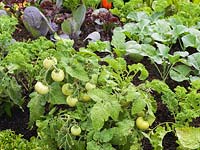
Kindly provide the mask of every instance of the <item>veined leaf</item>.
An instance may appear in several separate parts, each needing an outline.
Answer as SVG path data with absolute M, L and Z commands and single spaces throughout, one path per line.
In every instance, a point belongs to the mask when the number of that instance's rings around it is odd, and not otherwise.
M 44 106 L 46 102 L 43 95 L 40 95 L 35 92 L 31 94 L 30 97 L 31 99 L 29 103 L 28 102 L 28 106 L 30 111 L 29 126 L 30 128 L 33 125 L 36 120 L 37 120 L 44 114 L 45 108 Z
M 188 56 L 188 60 L 189 64 L 190 64 L 196 69 L 199 71 L 200 71 L 200 53 L 199 52 L 197 53 L 193 53 L 193 54 Z
M 196 45 L 196 40 L 197 40 L 195 35 L 191 34 L 188 34 L 186 35 L 181 38 L 184 46 L 185 48 L 190 47 L 194 47 L 195 49 Z
M 190 69 L 191 68 L 185 65 L 178 65 L 174 67 L 170 70 L 170 76 L 174 81 L 181 82 L 185 80 L 189 80 L 189 75 L 190 71 L 193 71 Z
M 49 100 L 48 101 L 52 104 L 66 104 L 66 98 L 62 93 L 61 87 L 60 86 L 58 82 L 53 82 L 51 85 L 51 89 L 49 93 Z
M 100 130 L 103 126 L 105 121 L 107 121 L 109 116 L 109 112 L 107 112 L 107 111 L 104 107 L 103 103 L 96 103 L 91 110 L 90 115 L 91 113 L 91 117 L 93 128 L 96 130 Z
M 66 72 L 73 77 L 79 79 L 77 80 L 85 81 L 85 82 L 89 81 L 89 79 L 88 75 L 83 66 L 82 64 L 81 66 L 81 64 L 77 62 L 76 64 L 73 64 L 73 66 L 70 66 L 65 62 L 61 60 L 62 64 L 63 62 L 63 67 L 64 67 Z
M 178 141 L 179 140 L 181 145 L 185 148 L 194 149 L 199 149 L 200 147 L 200 128 L 186 127 L 182 128 L 176 128 L 176 133 L 178 137 Z

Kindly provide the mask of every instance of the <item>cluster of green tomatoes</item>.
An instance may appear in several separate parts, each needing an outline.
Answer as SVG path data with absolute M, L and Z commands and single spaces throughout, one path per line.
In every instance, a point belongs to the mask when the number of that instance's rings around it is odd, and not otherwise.
M 51 73 L 51 77 L 53 81 L 60 82 L 64 80 L 65 76 L 64 70 L 53 67 L 54 66 L 57 64 L 57 59 L 54 57 L 48 57 L 44 59 L 43 63 L 43 67 L 46 69 L 53 69 Z M 73 85 L 70 83 L 66 83 L 62 85 L 62 93 L 66 96 L 66 101 L 67 105 L 71 107 L 75 107 L 78 101 L 78 98 L 76 97 L 72 97 L 73 91 L 74 93 Z M 144 120 L 144 115 L 140 114 L 137 118 L 136 121 L 136 125 L 138 129 L 142 130 L 146 130 L 148 129 L 150 125 L 149 125 L 148 121 Z M 40 94 L 43 95 L 47 94 L 49 91 L 49 87 L 41 82 L 39 80 L 35 85 L 35 91 Z M 71 127 L 71 131 L 72 135 L 78 136 L 81 132 L 81 128 L 77 125 L 75 125 Z M 88 91 L 93 89 L 96 88 L 96 85 L 89 82 L 88 81 L 85 85 L 85 89 Z M 81 96 L 81 100 L 85 102 L 87 102 L 91 100 L 90 96 L 86 93 L 82 93 Z

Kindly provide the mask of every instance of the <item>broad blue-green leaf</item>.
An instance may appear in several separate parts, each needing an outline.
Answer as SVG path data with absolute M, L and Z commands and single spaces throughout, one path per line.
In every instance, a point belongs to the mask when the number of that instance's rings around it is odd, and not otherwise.
M 113 46 L 118 49 L 125 49 L 125 39 L 126 37 L 123 32 L 114 30 L 111 43 L 112 45 Z
M 76 10 L 72 12 L 73 14 L 73 18 L 78 25 L 78 28 L 79 30 L 82 24 L 85 19 L 86 10 L 86 6 L 82 4 L 82 5 L 79 6 Z
M 189 47 L 193 47 L 196 48 L 196 36 L 191 34 L 188 34 L 186 35 L 181 38 L 184 46 L 185 48 Z
M 188 127 L 184 127 L 182 128 L 176 128 L 176 132 L 178 139 L 178 140 L 183 147 L 187 149 L 199 149 L 200 147 L 200 128 Z
M 101 148 L 101 146 L 99 145 L 97 145 L 99 144 L 94 141 L 89 141 L 87 144 L 87 150 L 100 150 Z
M 67 34 L 72 34 L 72 29 L 71 20 L 69 19 L 65 20 L 64 21 L 61 25 L 62 31 Z
M 170 49 L 169 47 L 163 44 L 159 44 L 161 43 L 156 42 L 157 48 L 158 46 L 159 54 L 163 57 L 167 57 L 168 53 L 169 53 Z
M 132 20 L 133 21 L 137 21 L 138 22 L 144 19 L 147 19 L 148 21 L 149 17 L 145 12 L 130 12 L 127 17 L 127 18 Z
M 178 65 L 174 67 L 170 70 L 170 77 L 174 80 L 178 82 L 181 82 L 185 80 L 189 80 L 189 74 L 191 70 L 192 72 L 191 68 L 185 65 Z
M 188 60 L 189 64 L 193 66 L 193 67 L 199 71 L 200 71 L 200 53 L 193 53 L 192 55 L 188 56 Z
M 49 92 L 49 98 L 48 102 L 52 104 L 66 104 L 66 98 L 62 93 L 61 87 L 58 82 L 54 82 L 51 84 L 51 88 Z

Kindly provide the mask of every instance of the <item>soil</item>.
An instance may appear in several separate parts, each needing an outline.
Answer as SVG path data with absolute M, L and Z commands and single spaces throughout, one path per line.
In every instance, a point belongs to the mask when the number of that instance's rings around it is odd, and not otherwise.
M 16 107 L 12 109 L 12 117 L 8 118 L 10 117 L 4 115 L 0 117 L 0 130 L 11 129 L 17 133 L 18 134 L 22 134 L 26 139 L 30 139 L 31 136 L 37 136 L 36 128 L 33 128 L 32 130 L 28 128 L 29 115 L 29 111 L 25 104 L 23 110 L 20 109 Z M 157 102 L 157 106 L 156 119 L 155 123 L 152 125 L 154 126 L 157 124 L 168 121 L 173 122 L 174 122 L 174 119 L 167 108 L 162 102 L 159 95 L 155 93 L 155 98 Z M 18 24 L 16 30 L 13 35 L 14 39 L 18 41 L 24 41 L 31 40 L 33 39 L 29 33 L 27 32 L 22 24 Z M 176 149 L 178 145 L 176 142 L 177 138 L 174 134 L 170 132 L 164 137 L 163 142 L 164 150 L 176 150 Z M 84 23 L 83 28 L 82 26 L 82 31 L 86 31 L 81 33 L 80 39 L 76 40 L 79 41 L 75 43 L 74 48 L 77 49 L 81 46 L 85 46 L 86 44 L 83 40 L 87 35 L 93 31 L 95 31 L 95 27 L 93 23 L 90 29 L 88 24 Z M 154 79 L 161 79 L 156 69 L 147 58 L 144 58 L 141 63 L 144 64 L 148 71 L 149 71 L 149 75 L 148 80 L 150 81 Z M 148 139 L 144 138 L 142 141 L 143 147 L 144 150 L 153 150 L 153 149 Z M 104 41 L 105 40 L 109 39 L 110 41 L 112 35 L 104 32 L 102 32 L 101 37 Z M 166 82 L 170 85 L 171 90 L 179 84 L 169 79 L 168 78 Z M 193 121 L 192 126 L 200 127 L 200 118 L 198 118 Z M 127 57 L 125 58 L 128 64 L 131 64 L 136 63 L 131 58 Z M 143 82 L 139 81 L 135 79 L 134 78 L 133 82 L 136 86 L 137 85 Z M 188 87 L 190 83 L 186 82 L 182 82 L 181 85 Z M 175 45 L 174 49 L 178 49 Z M 101 56 L 101 53 L 98 54 Z

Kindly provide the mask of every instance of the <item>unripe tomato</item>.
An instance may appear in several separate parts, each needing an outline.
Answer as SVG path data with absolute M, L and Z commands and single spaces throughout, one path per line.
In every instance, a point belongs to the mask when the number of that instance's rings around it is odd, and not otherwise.
M 62 93 L 67 96 L 72 95 L 73 91 L 72 85 L 69 83 L 65 83 L 62 87 Z
M 79 136 L 81 133 L 81 128 L 77 125 L 73 125 L 71 128 L 71 134 L 75 136 Z
M 138 117 L 136 120 L 136 125 L 138 129 L 143 130 L 147 130 L 149 128 L 149 124 L 147 120 L 146 122 L 143 118 L 144 117 Z
M 78 101 L 78 99 L 76 98 L 74 98 L 70 96 L 68 96 L 66 100 L 66 103 L 71 107 L 75 107 Z
M 91 100 L 90 96 L 86 93 L 83 93 L 81 96 L 82 101 L 87 102 Z
M 85 86 L 86 90 L 91 90 L 97 87 L 96 86 L 96 85 L 89 82 L 87 82 Z
M 49 90 L 48 86 L 47 86 L 42 83 L 38 81 L 35 85 L 34 87 L 36 92 L 38 92 L 38 93 L 43 95 L 48 93 L 49 91 Z
M 55 69 L 51 72 L 51 76 L 54 81 L 59 82 L 63 80 L 64 80 L 65 75 L 63 70 L 61 69 Z
M 44 59 L 43 64 L 44 68 L 48 69 L 52 67 L 52 66 L 57 64 L 57 59 L 54 57 L 48 57 Z

